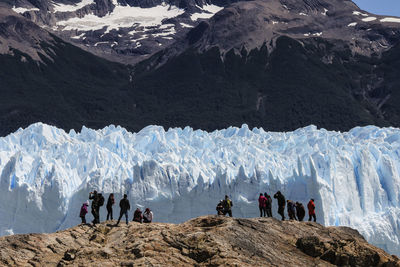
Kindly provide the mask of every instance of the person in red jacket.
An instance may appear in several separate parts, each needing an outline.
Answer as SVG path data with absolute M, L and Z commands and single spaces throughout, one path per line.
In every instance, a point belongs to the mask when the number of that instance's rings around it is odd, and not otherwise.
M 316 218 L 315 209 L 314 199 L 311 199 L 307 205 L 309 213 L 309 220 L 310 222 L 313 217 L 314 221 L 315 222 L 316 222 Z
M 264 218 L 266 215 L 266 211 L 267 199 L 261 192 L 258 200 L 259 203 L 260 217 L 263 217 L 263 212 L 264 214 Z

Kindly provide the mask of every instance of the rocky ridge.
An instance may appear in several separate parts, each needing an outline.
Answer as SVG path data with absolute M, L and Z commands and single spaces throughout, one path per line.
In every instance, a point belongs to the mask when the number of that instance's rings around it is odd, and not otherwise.
M 70 0 L 64 1 L 59 0 L 53 1 L 18 0 L 9 6 L 16 12 L 24 16 L 43 28 L 80 47 L 95 54 L 111 60 L 132 64 L 145 58 L 169 45 L 179 38 L 183 38 L 185 34 L 201 20 L 209 17 L 233 1 L 190 0 L 178 1 L 174 0 L 164 1 L 157 0 L 151 1 L 125 0 L 86 0 L 74 1 Z
M 24 266 L 164 266 L 311 266 L 400 266 L 400 260 L 367 243 L 357 231 L 344 227 L 324 227 L 316 223 L 291 221 L 282 222 L 272 218 L 241 219 L 212 216 L 203 216 L 181 224 L 164 224 L 160 223 L 142 224 L 131 222 L 126 226 L 124 222 L 118 227 L 105 223 L 96 226 L 80 225 L 70 229 L 50 234 L 31 234 L 0 237 L 0 244 L 2 248 L 0 254 L 0 263 L 5 265 Z
M 260 49 L 265 45 L 271 54 L 276 47 L 276 41 L 281 37 L 288 37 L 298 41 L 305 47 L 309 44 L 325 49 L 326 54 L 323 60 L 326 64 L 332 64 L 334 53 L 328 51 L 328 47 L 321 47 L 315 39 L 324 40 L 335 47 L 334 51 L 343 51 L 349 48 L 353 55 L 361 55 L 369 57 L 379 56 L 384 52 L 389 50 L 397 44 L 400 36 L 400 19 L 391 17 L 375 15 L 359 9 L 356 4 L 348 0 L 336 0 L 332 1 L 320 0 L 268 0 L 264 1 L 246 1 L 234 3 L 226 7 L 208 20 L 202 22 L 188 33 L 183 40 L 175 43 L 157 55 L 153 61 L 159 66 L 188 49 L 193 48 L 202 53 L 217 47 L 223 56 L 233 49 L 240 56 L 245 50 L 247 54 L 256 49 Z
M 51 44 L 51 43 L 55 42 L 54 37 L 48 32 L 42 29 L 34 23 L 23 17 L 0 5 L 0 54 L 11 55 L 15 56 L 15 51 L 18 51 L 30 56 L 34 61 L 42 61 L 40 55 L 51 59 L 52 53 L 45 50 L 42 46 L 43 43 Z M 21 56 L 20 60 L 25 61 L 27 60 L 25 56 Z

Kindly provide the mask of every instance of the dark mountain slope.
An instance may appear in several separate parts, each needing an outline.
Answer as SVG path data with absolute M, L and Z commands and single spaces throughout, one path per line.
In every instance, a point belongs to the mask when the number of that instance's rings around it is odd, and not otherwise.
M 163 117 L 161 124 L 167 126 L 191 125 L 195 127 L 211 130 L 246 123 L 252 126 L 261 126 L 269 130 L 286 131 L 312 124 L 329 129 L 344 130 L 360 125 L 374 124 L 384 126 L 397 123 L 396 118 L 389 114 L 385 117 L 375 105 L 357 94 L 363 82 L 370 82 L 359 74 L 369 72 L 377 62 L 370 58 L 361 56 L 350 59 L 350 50 L 337 52 L 322 39 L 313 40 L 313 44 L 303 46 L 297 41 L 287 37 L 280 37 L 277 41 L 275 50 L 269 55 L 266 46 L 253 50 L 248 54 L 244 49 L 242 55 L 237 55 L 232 50 L 226 54 L 223 62 L 218 48 L 200 54 L 193 50 L 188 50 L 159 68 L 137 76 L 134 82 L 135 100 L 139 108 L 153 106 L 152 111 L 158 117 Z M 335 55 L 331 64 L 324 64 L 321 60 L 327 50 Z M 326 47 L 325 49 L 318 49 L 314 42 Z M 385 65 L 386 55 L 379 63 Z M 396 108 L 388 103 L 384 108 Z M 379 94 L 388 94 L 383 91 Z
M 43 121 L 68 129 L 74 128 L 79 130 L 84 124 L 93 127 L 101 127 L 114 123 L 126 125 L 131 107 L 126 98 L 127 93 L 126 88 L 130 88 L 128 67 L 106 61 L 69 44 L 47 33 L 32 23 L 17 15 L 7 14 L 3 11 L 0 24 L 0 37 L 12 44 L 17 43 L 22 44 L 13 36 L 33 41 L 31 46 L 27 41 L 20 49 L 10 47 L 8 52 L 0 55 L 0 121 L 0 134 L 5 135 L 21 127 L 25 127 L 34 122 Z M 22 33 L 18 29 L 23 29 Z
M 284 0 L 238 2 L 218 13 L 208 22 L 204 22 L 189 32 L 185 39 L 136 66 L 134 79 L 135 101 L 143 105 L 158 104 L 152 109 L 166 126 L 189 125 L 210 130 L 245 123 L 251 126 L 261 126 L 268 130 L 285 131 L 312 124 L 332 130 L 347 130 L 356 126 L 372 124 L 383 126 L 399 126 L 398 113 L 398 84 L 397 73 L 400 33 L 398 23 L 383 23 L 385 18 L 361 12 L 351 1 L 338 0 L 334 1 L 310 0 L 298 1 Z M 177 109 L 185 112 L 175 113 Z M 166 109 L 167 105 L 175 108 Z

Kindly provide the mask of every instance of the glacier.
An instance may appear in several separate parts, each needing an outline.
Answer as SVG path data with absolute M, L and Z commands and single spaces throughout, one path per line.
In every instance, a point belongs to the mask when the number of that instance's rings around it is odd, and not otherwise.
M 136 207 L 151 207 L 155 216 L 155 221 L 177 223 L 196 216 L 215 213 L 216 203 L 227 194 L 233 201 L 233 216 L 238 217 L 255 217 L 259 216 L 257 200 L 260 192 L 272 194 L 279 190 L 289 199 L 307 204 L 309 198 L 315 198 L 317 222 L 325 225 L 348 226 L 355 228 L 371 243 L 393 254 L 400 255 L 400 207 L 400 128 L 358 127 L 342 133 L 310 126 L 291 132 L 268 132 L 260 128 L 251 129 L 246 125 L 208 132 L 189 128 L 171 128 L 166 131 L 161 126 L 149 126 L 137 133 L 131 133 L 121 127 L 112 125 L 100 130 L 94 130 L 83 127 L 79 133 L 72 130 L 68 133 L 61 129 L 41 123 L 36 123 L 0 139 L 0 235 L 34 232 L 51 232 L 67 228 L 80 223 L 79 212 L 81 204 L 87 200 L 89 192 L 95 190 L 104 193 L 106 200 L 110 192 L 116 194 L 117 205 L 123 193 L 127 193 L 132 207 L 130 217 Z M 277 218 L 277 202 L 273 199 L 273 215 Z M 105 220 L 106 210 L 104 205 L 100 211 L 101 219 Z M 119 213 L 119 207 L 114 205 L 114 219 Z M 86 219 L 92 220 L 90 212 Z

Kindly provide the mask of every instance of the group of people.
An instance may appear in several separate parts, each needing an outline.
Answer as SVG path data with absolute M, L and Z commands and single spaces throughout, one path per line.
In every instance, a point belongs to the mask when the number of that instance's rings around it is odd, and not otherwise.
M 100 207 L 104 205 L 105 200 L 101 193 L 96 192 L 98 191 L 94 191 L 89 193 L 89 200 L 92 200 L 91 208 L 91 212 L 93 216 L 93 225 L 100 223 Z M 139 207 L 134 211 L 133 221 L 143 223 L 141 222 L 148 223 L 152 222 L 153 218 L 153 212 L 148 208 L 142 213 Z M 128 224 L 128 211 L 131 209 L 130 204 L 126 194 L 125 193 L 122 199 L 121 199 L 119 204 L 120 210 L 120 215 L 116 224 L 118 226 L 122 217 L 125 215 L 126 220 L 126 224 Z M 113 206 L 115 203 L 114 195 L 112 192 L 109 196 L 106 206 L 107 210 L 107 220 L 113 220 Z M 86 215 L 88 211 L 89 202 L 87 200 L 82 206 L 80 211 L 80 215 L 82 222 L 82 224 L 86 224 Z
M 285 219 L 285 207 L 287 204 L 287 212 L 290 220 L 294 220 L 303 221 L 306 213 L 305 208 L 302 203 L 296 202 L 291 201 L 293 200 L 286 200 L 283 194 L 279 191 L 274 194 L 274 198 L 277 199 L 278 205 L 278 215 L 279 213 L 284 221 Z M 260 217 L 272 217 L 272 197 L 265 192 L 264 194 L 260 193 L 258 200 L 259 205 Z M 227 214 L 232 217 L 232 209 L 233 203 L 226 194 L 224 201 L 221 199 L 216 208 L 217 214 L 225 216 Z M 316 222 L 315 206 L 314 199 L 310 199 L 307 205 L 309 217 L 309 221 L 314 220 L 312 221 Z
M 287 212 L 290 220 L 294 220 L 303 221 L 306 212 L 302 203 L 294 202 L 291 200 L 286 200 L 283 194 L 279 191 L 273 195 L 278 203 L 278 215 L 279 213 L 284 221 L 285 219 L 285 215 L 284 211 L 287 204 Z M 89 193 L 89 199 L 92 200 L 91 208 L 91 212 L 94 218 L 92 222 L 94 225 L 100 222 L 100 207 L 104 205 L 105 200 L 101 193 L 94 191 Z M 265 192 L 264 194 L 260 193 L 258 200 L 259 205 L 260 217 L 272 217 L 272 197 Z M 216 208 L 218 215 L 228 215 L 232 218 L 232 211 L 233 203 L 231 199 L 229 199 L 228 195 L 225 195 L 225 199 L 220 200 Z M 133 221 L 143 223 L 150 223 L 153 219 L 153 212 L 147 207 L 143 213 L 138 207 L 133 214 Z M 130 204 L 126 194 L 125 193 L 119 204 L 120 210 L 120 215 L 116 224 L 118 226 L 122 217 L 125 215 L 126 223 L 128 225 L 128 211 L 131 209 Z M 110 193 L 106 206 L 107 210 L 107 220 L 113 220 L 113 206 L 115 203 L 114 194 Z M 314 199 L 311 199 L 307 205 L 309 217 L 309 222 L 313 219 L 315 223 L 316 221 L 315 206 Z M 86 224 L 86 219 L 85 217 L 88 212 L 89 201 L 82 204 L 80 212 L 80 216 L 83 224 Z
M 275 194 L 274 193 L 274 198 L 276 198 L 278 202 L 278 214 L 281 215 L 283 221 L 285 218 L 284 212 L 286 204 L 287 204 L 287 211 L 289 218 L 289 219 L 294 220 L 303 221 L 303 220 L 305 216 L 305 209 L 302 203 L 296 202 L 291 201 L 293 200 L 286 200 L 285 202 L 285 198 L 283 194 L 279 191 Z M 315 223 L 316 221 L 315 206 L 314 199 L 310 199 L 310 200 L 307 205 L 309 216 L 309 221 L 314 220 Z

